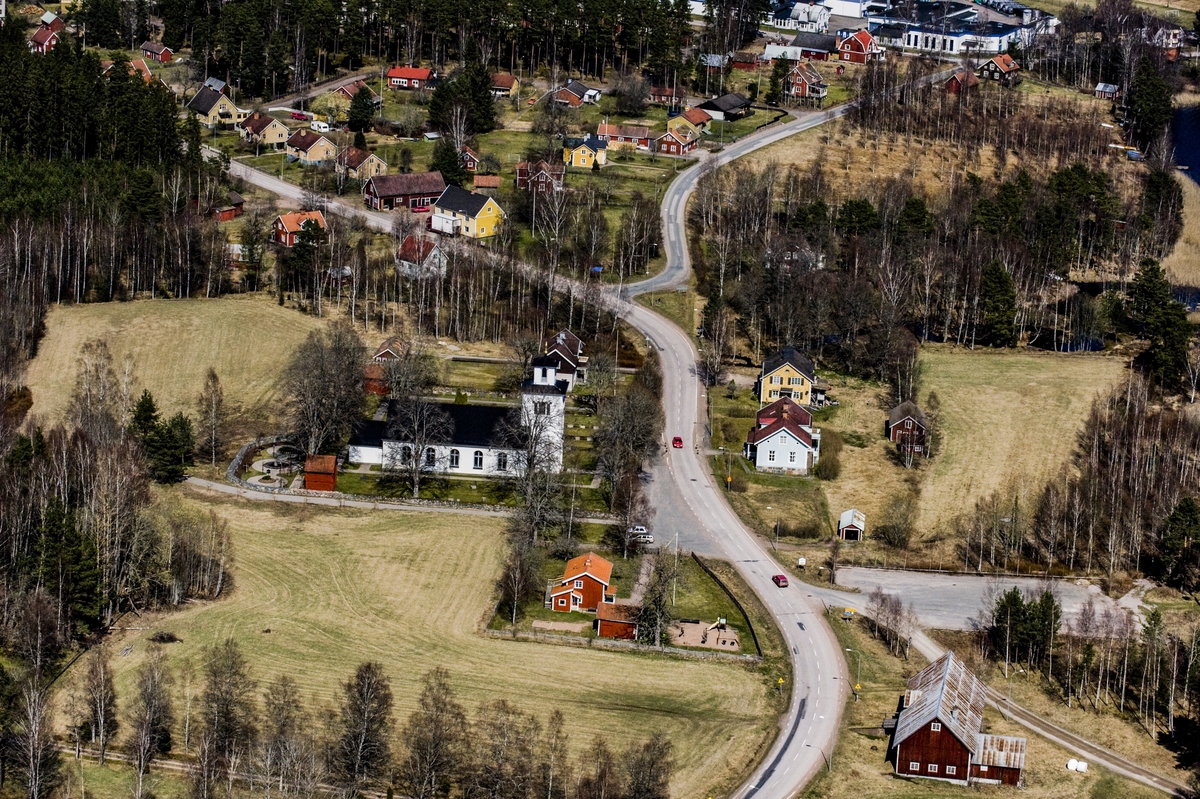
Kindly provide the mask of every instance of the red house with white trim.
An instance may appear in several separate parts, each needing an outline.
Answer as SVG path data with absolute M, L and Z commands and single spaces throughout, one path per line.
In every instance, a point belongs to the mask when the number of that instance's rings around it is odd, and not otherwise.
M 146 41 L 141 46 L 141 51 L 144 58 L 150 59 L 163 64 L 170 62 L 173 54 L 171 49 L 161 43 L 152 41 Z
M 321 211 L 298 211 L 279 215 L 272 223 L 272 241 L 287 247 L 294 246 L 303 227 L 308 222 L 313 222 L 322 230 L 326 230 L 326 221 Z
M 655 151 L 661 154 L 673 156 L 683 155 L 694 150 L 699 139 L 692 134 L 691 130 L 685 126 L 680 126 L 668 131 L 655 139 Z
M 51 28 L 47 27 L 39 27 L 29 40 L 29 46 L 32 53 L 39 54 L 45 54 L 50 52 L 57 44 L 59 40 L 59 33 Z
M 608 143 L 609 147 L 622 145 L 633 146 L 640 149 L 649 149 L 650 143 L 650 136 L 649 129 L 644 126 L 622 126 L 610 124 L 606 122 L 599 124 L 597 131 L 597 138 Z
M 611 604 L 615 602 L 615 594 L 610 587 L 613 567 L 612 563 L 593 553 L 586 553 L 568 561 L 562 578 L 552 585 L 549 591 L 551 609 L 558 612 L 585 611 L 594 613 L 601 604 Z
M 394 66 L 387 72 L 387 85 L 393 89 L 413 90 L 425 88 L 434 76 L 432 70 L 424 68 L 405 66 Z
M 864 64 L 870 61 L 883 60 L 885 51 L 867 30 L 859 30 L 846 36 L 839 32 L 838 41 L 839 59 L 851 63 Z

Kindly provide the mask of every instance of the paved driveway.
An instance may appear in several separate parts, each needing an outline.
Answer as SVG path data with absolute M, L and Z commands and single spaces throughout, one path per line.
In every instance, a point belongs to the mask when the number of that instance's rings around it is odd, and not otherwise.
M 840 567 L 836 576 L 838 585 L 859 589 L 863 595 L 857 601 L 865 607 L 866 595 L 881 585 L 885 593 L 899 596 L 906 605 L 912 602 L 923 627 L 956 630 L 974 630 L 974 620 L 979 616 L 985 595 L 1006 591 L 1015 585 L 1027 593 L 1039 593 L 1048 587 L 1062 605 L 1064 613 L 1064 625 L 1073 621 L 1088 599 L 1093 599 L 1098 619 L 1106 608 L 1117 611 L 1117 601 L 1106 596 L 1097 585 L 1065 580 L 1045 580 L 1033 577 L 984 577 L 870 569 L 855 567 Z

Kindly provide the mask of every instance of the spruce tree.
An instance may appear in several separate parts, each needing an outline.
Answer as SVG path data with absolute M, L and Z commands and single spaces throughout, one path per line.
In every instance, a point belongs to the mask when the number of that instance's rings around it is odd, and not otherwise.
M 371 121 L 374 114 L 374 105 L 372 101 L 371 91 L 364 85 L 352 98 L 348 113 L 348 126 L 351 131 L 357 133 L 363 133 L 371 127 Z M 356 147 L 358 141 L 356 137 Z
M 441 138 L 437 142 L 434 148 L 431 160 L 430 171 L 439 171 L 446 183 L 461 187 L 466 179 L 466 172 L 461 163 L 459 154 L 447 139 Z
M 1016 295 L 1012 278 L 1000 262 L 992 260 L 984 269 L 981 276 L 980 293 L 980 301 L 981 313 L 978 328 L 983 342 L 998 347 L 1010 347 L 1015 346 L 1017 339 L 1015 324 L 1016 310 Z

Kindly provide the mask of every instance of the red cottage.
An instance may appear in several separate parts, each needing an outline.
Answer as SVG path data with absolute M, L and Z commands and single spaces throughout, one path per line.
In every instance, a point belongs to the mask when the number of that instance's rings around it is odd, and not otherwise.
M 336 491 L 337 457 L 330 455 L 309 455 L 306 459 L 304 470 L 304 485 L 307 490 L 322 491 Z
M 542 193 L 561 191 L 563 187 L 566 167 L 562 164 L 550 164 L 543 160 L 535 162 L 522 162 L 517 164 L 515 168 L 515 180 L 517 188 Z
M 987 687 L 965 667 L 964 663 L 951 651 L 909 679 L 893 740 L 896 773 L 901 775 L 943 780 L 965 785 L 974 782 L 1013 785 L 1021 785 L 1026 745 L 1025 738 L 987 735 L 981 733 Z
M 299 211 L 279 215 L 272 223 L 272 241 L 287 247 L 294 246 L 304 225 L 309 222 L 315 223 L 322 230 L 326 230 L 326 223 L 322 211 Z
M 891 442 L 907 447 L 911 447 L 913 451 L 919 453 L 923 451 L 928 429 L 928 422 L 926 414 L 913 401 L 906 401 L 890 410 L 885 433 Z
M 57 45 L 59 38 L 59 33 L 49 27 L 39 27 L 29 41 L 29 46 L 32 53 L 39 54 L 45 54 L 50 52 Z
M 171 49 L 158 42 L 150 41 L 146 41 L 141 46 L 141 51 L 144 58 L 153 60 L 159 63 L 169 63 L 173 54 Z
M 387 85 L 393 89 L 411 90 L 425 88 L 435 74 L 429 69 L 406 66 L 394 66 L 387 72 Z
M 592 552 L 579 556 L 568 561 L 562 578 L 550 590 L 551 609 L 560 612 L 583 611 L 595 611 L 602 604 L 612 604 L 615 600 L 615 595 L 610 587 L 613 564 Z
M 393 175 L 380 175 L 372 177 L 364 185 L 364 200 L 367 205 L 377 211 L 391 210 L 408 207 L 415 212 L 428 211 L 430 206 L 439 198 L 446 187 L 442 174 L 438 171 L 420 173 L 408 173 Z

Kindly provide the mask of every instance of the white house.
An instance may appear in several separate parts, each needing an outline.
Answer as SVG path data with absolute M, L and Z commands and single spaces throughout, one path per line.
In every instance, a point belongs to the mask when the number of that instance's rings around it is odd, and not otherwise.
M 566 382 L 558 378 L 554 364 L 535 369 L 533 378 L 522 384 L 522 405 L 497 405 L 437 403 L 450 422 L 450 432 L 447 440 L 430 446 L 422 453 L 414 453 L 411 443 L 396 439 L 387 421 L 365 421 L 358 426 L 350 441 L 348 460 L 352 463 L 381 465 L 386 471 L 406 467 L 415 455 L 429 472 L 459 475 L 498 476 L 522 473 L 527 466 L 527 450 L 513 445 L 506 434 L 513 426 L 509 421 L 519 421 L 519 429 L 526 435 L 537 435 L 541 443 L 536 449 L 538 457 L 549 471 L 558 472 L 562 468 L 565 419 Z M 389 421 L 395 417 L 398 407 L 394 399 L 389 405 Z
M 796 474 L 806 474 L 819 462 L 820 450 L 820 429 L 813 429 L 811 412 L 790 398 L 784 397 L 770 404 L 758 412 L 755 427 L 748 433 L 744 448 L 744 456 L 753 462 L 757 470 Z

